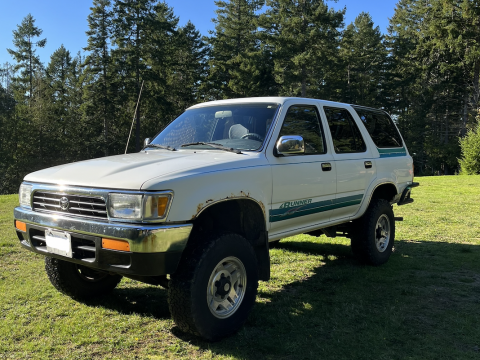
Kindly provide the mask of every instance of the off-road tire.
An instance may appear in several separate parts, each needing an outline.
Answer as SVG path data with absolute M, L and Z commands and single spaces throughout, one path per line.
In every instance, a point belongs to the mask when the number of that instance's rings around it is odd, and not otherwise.
M 168 294 L 168 300 L 170 312 L 176 324 L 182 331 L 190 333 L 210 341 L 216 341 L 233 334 L 243 325 L 254 305 L 258 286 L 258 273 L 255 253 L 250 243 L 244 238 L 237 234 L 230 233 L 210 237 L 200 242 L 196 247 L 188 246 L 183 255 L 176 272 L 170 276 Z M 228 258 L 233 258 L 240 260 L 244 267 L 246 275 L 246 283 L 243 298 L 235 312 L 226 318 L 219 318 L 213 315 L 207 301 L 207 288 L 213 272 L 219 263 Z
M 104 295 L 112 291 L 118 284 L 123 277 L 119 275 L 112 275 L 69 262 L 49 257 L 45 257 L 45 269 L 48 277 L 53 286 L 59 291 L 75 299 L 84 300 Z
M 395 224 L 394 215 L 392 207 L 388 201 L 383 199 L 374 199 L 370 204 L 365 214 L 359 219 L 354 221 L 352 225 L 353 229 L 351 239 L 352 251 L 361 259 L 367 263 L 376 266 L 381 265 L 387 262 L 392 252 L 394 243 L 395 233 Z M 376 244 L 377 232 L 377 223 L 383 214 L 388 218 L 389 226 L 389 237 L 388 244 L 383 251 L 379 251 Z

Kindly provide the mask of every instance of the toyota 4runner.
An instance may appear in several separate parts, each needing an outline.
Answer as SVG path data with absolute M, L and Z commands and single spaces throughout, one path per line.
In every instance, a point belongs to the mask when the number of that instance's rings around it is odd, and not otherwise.
M 26 175 L 19 192 L 20 206 L 14 210 L 14 225 L 22 246 L 45 257 L 46 272 L 52 284 L 60 291 L 74 298 L 83 299 L 104 294 L 115 288 L 123 276 L 167 288 L 170 313 L 181 329 L 212 341 L 236 332 L 245 321 L 254 304 L 259 280 L 268 280 L 270 276 L 269 246 L 283 238 L 303 233 L 335 237 L 338 233 L 351 239 L 352 251 L 367 263 L 381 265 L 387 261 L 394 245 L 395 219 L 391 205 L 412 203 L 411 189 L 419 184 L 413 182 L 413 163 L 401 135 L 389 115 L 384 111 L 360 106 L 303 98 L 265 97 L 208 102 L 192 106 L 162 130 L 152 141 L 146 139 L 144 149 L 138 153 L 113 156 L 58 166 Z

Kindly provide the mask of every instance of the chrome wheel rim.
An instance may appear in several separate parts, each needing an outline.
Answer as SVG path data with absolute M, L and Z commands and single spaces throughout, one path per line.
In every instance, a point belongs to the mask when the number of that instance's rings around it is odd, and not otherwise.
M 207 287 L 207 303 L 212 314 L 216 317 L 221 319 L 228 318 L 236 312 L 241 304 L 245 294 L 247 282 L 247 277 L 244 265 L 237 257 L 227 257 L 218 263 L 215 267 L 210 277 Z
M 375 230 L 375 242 L 377 250 L 382 253 L 387 249 L 389 244 L 390 238 L 390 220 L 386 214 L 382 214 L 379 218 L 376 225 Z

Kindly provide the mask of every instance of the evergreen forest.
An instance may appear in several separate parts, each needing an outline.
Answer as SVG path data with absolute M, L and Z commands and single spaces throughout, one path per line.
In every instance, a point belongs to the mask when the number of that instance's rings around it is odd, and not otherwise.
M 0 66 L 0 194 L 16 193 L 24 176 L 33 171 L 69 162 L 124 153 L 133 117 L 135 122 L 128 152 L 140 151 L 144 137 L 152 137 L 186 108 L 196 103 L 219 99 L 259 96 L 291 96 L 316 98 L 381 108 L 390 113 L 400 130 L 414 159 L 416 174 L 431 175 L 458 173 L 462 140 L 478 129 L 480 58 L 480 0 L 399 0 L 386 34 L 382 34 L 368 13 L 360 13 L 352 24 L 345 24 L 344 18 L 347 10 L 336 11 L 322 0 L 216 0 L 215 30 L 203 37 L 192 22 L 179 27 L 179 20 L 166 2 L 155 0 L 92 0 L 85 46 L 72 55 L 63 45 L 47 59 L 40 59 L 35 50 L 45 46 L 48 38 L 37 25 L 33 14 L 28 14 L 13 32 L 9 52 L 13 61 Z M 135 108 L 141 90 L 140 106 Z

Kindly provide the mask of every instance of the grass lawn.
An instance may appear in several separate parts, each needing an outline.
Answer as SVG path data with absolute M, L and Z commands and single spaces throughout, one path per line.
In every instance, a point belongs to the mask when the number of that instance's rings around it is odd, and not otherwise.
M 284 239 L 278 248 L 271 250 L 272 278 L 270 282 L 261 282 L 256 305 L 246 324 L 239 333 L 218 343 L 208 343 L 180 332 L 171 319 L 168 311 L 166 291 L 160 288 L 124 279 L 112 294 L 93 302 L 79 303 L 59 293 L 51 286 L 44 271 L 43 257 L 21 248 L 13 229 L 12 212 L 17 203 L 17 196 L 0 196 L 0 359 L 45 358 L 62 358 L 161 359 L 165 358 L 210 359 L 480 359 L 480 176 L 418 177 L 421 186 L 413 190 L 414 204 L 394 208 L 395 216 L 404 216 L 404 221 L 397 223 L 395 250 L 389 262 L 381 267 L 363 266 L 351 255 L 348 239 L 302 236 Z

